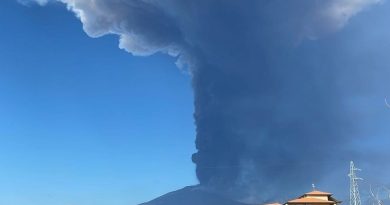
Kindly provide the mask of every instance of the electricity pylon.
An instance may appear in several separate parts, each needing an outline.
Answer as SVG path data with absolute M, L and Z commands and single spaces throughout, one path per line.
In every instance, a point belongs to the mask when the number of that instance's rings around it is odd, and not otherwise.
M 361 205 L 361 201 L 359 191 L 357 180 L 362 180 L 362 178 L 357 177 L 355 171 L 361 171 L 361 170 L 355 167 L 353 161 L 351 161 L 350 164 L 350 172 L 348 176 L 349 176 L 350 180 L 350 205 Z

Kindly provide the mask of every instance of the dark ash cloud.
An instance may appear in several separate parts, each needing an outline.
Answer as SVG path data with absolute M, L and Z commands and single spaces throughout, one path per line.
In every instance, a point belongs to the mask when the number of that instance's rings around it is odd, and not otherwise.
M 196 145 L 197 150 L 192 159 L 197 166 L 196 171 L 200 184 L 234 198 L 246 201 L 265 201 L 281 197 L 286 197 L 308 189 L 313 182 L 321 183 L 329 173 L 346 169 L 350 159 L 359 155 L 353 145 L 358 125 L 350 99 L 368 99 L 374 89 L 377 95 L 384 93 L 375 86 L 359 91 L 354 90 L 362 84 L 356 71 L 367 61 L 354 59 L 350 51 L 345 50 L 345 40 L 329 40 L 331 35 L 345 27 L 351 19 L 359 13 L 383 1 L 377 0 L 298 0 L 294 1 L 278 0 L 247 1 L 225 0 L 200 1 L 176 0 L 61 0 L 82 21 L 84 29 L 92 38 L 108 34 L 120 35 L 119 47 L 135 55 L 149 55 L 160 51 L 177 58 L 179 66 L 187 69 L 193 77 L 193 88 L 195 97 Z M 370 76 L 365 80 L 372 81 L 378 80 L 380 76 Z

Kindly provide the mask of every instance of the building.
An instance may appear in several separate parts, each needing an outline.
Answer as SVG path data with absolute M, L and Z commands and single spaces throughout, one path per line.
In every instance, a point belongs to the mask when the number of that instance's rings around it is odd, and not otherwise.
M 309 192 L 295 199 L 289 201 L 284 204 L 285 205 L 337 205 L 341 203 L 341 201 L 339 201 L 334 198 L 333 198 L 331 193 L 323 192 L 315 190 L 311 192 Z

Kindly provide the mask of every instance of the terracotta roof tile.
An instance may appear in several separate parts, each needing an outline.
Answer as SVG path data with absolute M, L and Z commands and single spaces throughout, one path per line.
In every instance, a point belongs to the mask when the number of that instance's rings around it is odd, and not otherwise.
M 293 203 L 300 203 L 298 204 L 305 203 L 313 203 L 330 204 L 336 204 L 336 202 L 332 201 L 325 200 L 314 198 L 299 198 L 297 199 L 291 200 L 287 202 L 288 204 Z
M 330 193 L 319 191 L 312 191 L 307 193 L 304 195 L 309 195 L 324 196 L 329 196 L 333 194 L 331 193 Z

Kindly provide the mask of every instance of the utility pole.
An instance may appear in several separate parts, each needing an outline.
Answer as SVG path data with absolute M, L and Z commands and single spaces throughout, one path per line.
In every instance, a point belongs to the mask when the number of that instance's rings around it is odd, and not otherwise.
M 361 171 L 360 169 L 356 168 L 352 160 L 350 163 L 350 171 L 348 175 L 350 179 L 350 205 L 361 205 L 361 201 L 357 182 L 358 180 L 362 180 L 362 178 L 357 177 L 355 171 Z

